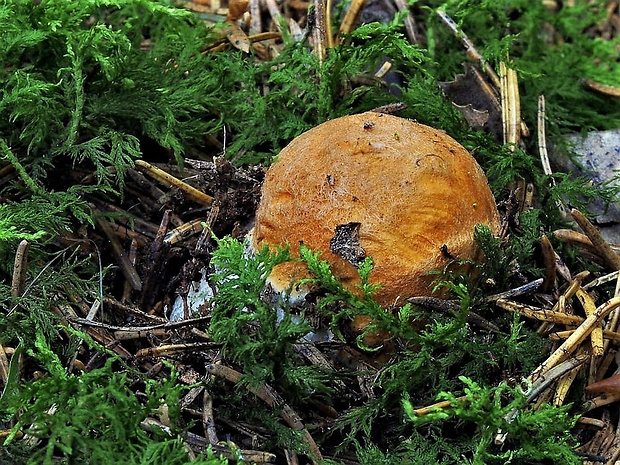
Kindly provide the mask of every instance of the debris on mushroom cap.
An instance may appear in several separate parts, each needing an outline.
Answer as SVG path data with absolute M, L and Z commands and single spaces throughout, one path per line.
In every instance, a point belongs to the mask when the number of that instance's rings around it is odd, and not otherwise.
M 480 256 L 473 239 L 475 224 L 487 224 L 495 234 L 499 229 L 499 217 L 494 200 L 483 171 L 467 150 L 442 131 L 395 116 L 369 112 L 335 119 L 324 123 L 299 136 L 283 149 L 266 175 L 252 239 L 255 248 L 262 244 L 290 244 L 292 256 L 297 256 L 299 243 L 322 252 L 321 258 L 329 261 L 336 276 L 352 291 L 359 281 L 357 268 L 367 255 L 373 258 L 374 268 L 370 276 L 370 282 L 382 285 L 376 295 L 378 302 L 387 305 L 412 296 L 431 294 L 429 271 L 443 268 L 452 258 L 476 260 Z M 303 274 L 298 265 L 283 264 L 273 270 L 271 281 L 284 290 Z M 291 278 L 291 268 L 295 269 L 295 278 Z

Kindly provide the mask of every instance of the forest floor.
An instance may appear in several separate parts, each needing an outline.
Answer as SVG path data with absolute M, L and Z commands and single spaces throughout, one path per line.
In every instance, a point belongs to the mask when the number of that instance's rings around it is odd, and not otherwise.
M 383 0 L 313 3 L 302 0 L 211 0 L 171 2 L 139 0 L 44 0 L 0 5 L 0 67 L 5 85 L 0 94 L 0 252 L 3 256 L 0 322 L 0 463 L 287 463 L 380 464 L 403 463 L 614 464 L 620 457 L 620 361 L 620 278 L 619 213 L 620 47 L 620 7 L 617 1 L 410 2 Z M 470 276 L 439 269 L 436 275 L 442 298 L 425 295 L 385 309 L 374 302 L 372 285 L 351 293 L 312 250 L 302 257 L 312 273 L 313 290 L 298 307 L 274 300 L 264 285 L 271 268 L 289 257 L 286 249 L 248 253 L 245 241 L 254 219 L 267 169 L 281 150 L 297 136 L 328 119 L 373 110 L 413 119 L 447 132 L 472 153 L 487 174 L 503 224 L 499 236 L 482 231 L 476 237 L 487 259 Z M 580 142 L 588 134 L 606 141 L 598 152 Z M 350 323 L 363 314 L 372 324 L 357 331 Z M 373 280 L 370 262 L 359 270 L 363 284 Z M 364 337 L 384 335 L 375 345 Z

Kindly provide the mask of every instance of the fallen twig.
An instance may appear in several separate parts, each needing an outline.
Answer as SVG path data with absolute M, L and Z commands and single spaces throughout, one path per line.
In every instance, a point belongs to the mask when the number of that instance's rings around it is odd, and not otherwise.
M 136 352 L 135 358 L 157 357 L 190 351 L 194 352 L 197 351 L 208 349 L 218 348 L 222 346 L 222 343 L 214 342 L 198 342 L 194 343 L 170 344 L 157 347 L 153 347 L 142 349 Z
M 191 200 L 203 205 L 209 206 L 213 202 L 213 198 L 164 171 L 142 160 L 135 160 L 136 167 L 156 180 L 167 187 L 173 187 L 177 188 L 185 194 Z
M 529 379 L 534 380 L 548 372 L 552 368 L 566 359 L 592 331 L 596 325 L 612 311 L 616 308 L 620 306 L 620 297 L 615 297 L 598 307 L 592 315 L 588 316 L 585 320 L 565 342 L 559 347 L 530 375 Z
M 603 259 L 604 259 L 607 266 L 613 271 L 620 270 L 620 256 L 614 252 L 611 246 L 602 236 L 596 227 L 577 209 L 571 209 L 571 215 L 575 220 L 590 240 Z
M 95 219 L 97 224 L 108 239 L 112 248 L 113 253 L 127 281 L 133 289 L 138 291 L 142 289 L 142 282 L 138 274 L 117 238 L 108 222 L 101 217 L 100 214 L 93 206 L 93 211 L 99 214 Z
M 280 409 L 280 415 L 287 424 L 295 430 L 301 431 L 307 442 L 314 462 L 319 463 L 323 460 L 322 455 L 316 443 L 298 415 L 290 406 L 288 406 L 276 391 L 268 385 L 256 388 L 247 385 L 248 389 L 271 407 L 276 409 Z M 243 374 L 226 366 L 217 364 L 210 364 L 206 366 L 207 372 L 227 380 L 236 384 L 240 382 Z

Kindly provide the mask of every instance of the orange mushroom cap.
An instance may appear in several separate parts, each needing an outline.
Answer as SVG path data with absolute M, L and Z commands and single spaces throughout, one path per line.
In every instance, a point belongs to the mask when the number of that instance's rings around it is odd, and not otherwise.
M 412 296 L 431 294 L 429 272 L 443 267 L 453 258 L 477 260 L 480 254 L 473 240 L 475 224 L 487 224 L 493 233 L 499 232 L 499 217 L 494 200 L 483 171 L 467 150 L 442 131 L 403 118 L 372 112 L 367 112 L 328 121 L 302 134 L 285 147 L 267 173 L 252 238 L 252 246 L 290 244 L 292 256 L 297 256 L 300 243 L 322 252 L 322 258 L 330 262 L 334 274 L 352 291 L 359 280 L 356 268 L 366 255 L 373 258 L 374 266 L 369 281 L 382 286 L 375 296 L 384 306 Z M 299 264 L 284 263 L 274 269 L 271 276 L 272 285 L 282 291 L 306 274 Z

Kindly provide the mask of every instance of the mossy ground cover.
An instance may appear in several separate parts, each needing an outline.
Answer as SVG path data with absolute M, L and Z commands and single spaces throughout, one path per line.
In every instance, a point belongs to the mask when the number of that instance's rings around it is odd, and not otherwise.
M 618 7 L 609 2 L 476 1 L 410 2 L 408 9 L 415 21 L 417 44 L 406 35 L 402 12 L 387 22 L 358 25 L 320 59 L 314 39 L 316 11 L 301 3 L 283 2 L 279 21 L 264 10 L 262 31 L 235 30 L 215 7 L 142 0 L 9 0 L 0 2 L 0 190 L 0 297 L 1 463 L 225 463 L 229 461 L 303 463 L 322 457 L 323 463 L 577 463 L 610 457 L 609 449 L 582 446 L 592 439 L 613 442 L 617 414 L 611 405 L 587 413 L 599 430 L 594 432 L 577 424 L 588 403 L 583 387 L 593 379 L 594 368 L 581 369 L 561 406 L 541 393 L 539 404 L 528 398 L 528 377 L 559 344 L 548 338 L 538 324 L 496 306 L 492 297 L 543 277 L 549 288 L 525 292 L 520 302 L 549 310 L 572 281 L 550 273 L 552 266 L 542 258 L 546 234 L 564 263 L 557 269 L 592 273 L 583 282 L 605 275 L 609 266 L 596 250 L 571 247 L 554 238 L 552 232 L 570 225 L 557 203 L 585 210 L 592 198 L 619 201 L 612 186 L 594 186 L 569 174 L 543 172 L 536 134 L 539 95 L 545 95 L 547 144 L 557 156 L 571 156 L 564 133 L 620 128 L 620 99 L 609 95 L 620 86 Z M 302 253 L 318 289 L 302 309 L 332 329 L 335 340 L 310 344 L 305 338 L 314 328 L 294 309 L 265 298 L 264 281 L 270 269 L 288 256 L 288 251 L 262 251 L 250 258 L 242 240 L 255 211 L 265 168 L 292 138 L 327 119 L 380 107 L 444 130 L 471 151 L 486 171 L 507 228 L 501 239 L 480 228 L 476 236 L 487 257 L 474 284 L 468 277 L 438 272 L 436 283 L 452 296 L 448 304 L 412 305 L 386 311 L 373 301 L 372 259 L 361 265 L 362 291 L 356 296 L 342 286 L 314 250 Z M 469 60 L 461 34 L 465 34 L 493 70 L 503 62 L 519 77 L 521 117 L 532 135 L 505 145 L 495 131 L 472 127 L 441 89 L 469 66 L 482 66 Z M 205 269 L 216 295 L 187 320 L 171 323 L 167 318 L 178 294 L 185 297 Z M 361 335 L 348 332 L 347 321 L 360 313 L 373 319 L 368 331 L 388 331 L 391 348 L 369 347 Z M 151 181 L 152 171 L 134 163 L 140 157 L 209 195 L 193 197 L 185 189 Z M 614 296 L 613 280 L 589 290 L 596 307 Z M 603 359 L 611 358 L 597 378 L 614 373 L 615 343 L 608 343 Z M 374 74 L 387 59 L 392 65 L 389 83 Z M 457 38 L 437 12 L 451 15 L 461 36 Z M 444 406 L 422 414 L 418 409 L 441 401 Z M 535 193 L 530 203 L 520 197 L 528 188 Z

